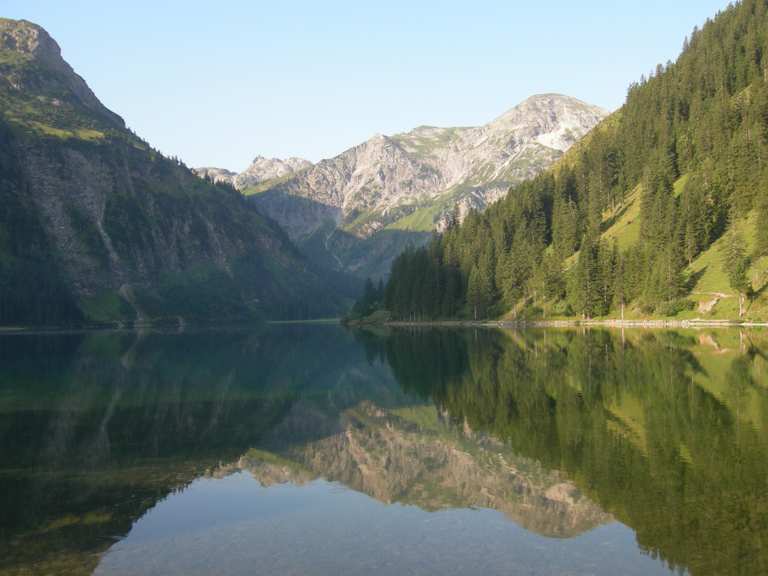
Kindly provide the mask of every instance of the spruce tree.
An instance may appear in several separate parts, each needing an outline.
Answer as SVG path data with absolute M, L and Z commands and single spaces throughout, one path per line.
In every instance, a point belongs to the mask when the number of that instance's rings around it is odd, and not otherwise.
M 625 259 L 619 251 L 617 242 L 613 244 L 614 253 L 614 259 L 613 290 L 613 304 L 620 313 L 621 320 L 624 320 L 627 295 L 631 293 L 627 286 L 628 282 L 625 269 Z
M 467 293 L 467 303 L 470 309 L 470 313 L 473 320 L 478 320 L 483 312 L 484 305 L 482 283 L 479 270 L 477 265 L 474 265 L 469 275 Z
M 602 289 L 603 284 L 600 270 L 599 245 L 589 232 L 584 238 L 575 268 L 572 284 L 573 298 L 572 302 L 576 311 L 588 319 L 601 313 L 603 300 Z

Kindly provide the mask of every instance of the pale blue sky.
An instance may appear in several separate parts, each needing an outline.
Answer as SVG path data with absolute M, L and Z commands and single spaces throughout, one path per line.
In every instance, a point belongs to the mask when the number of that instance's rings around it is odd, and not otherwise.
M 548 92 L 565 93 L 612 110 L 622 105 L 628 84 L 661 63 L 677 57 L 686 34 L 727 5 L 725 0 L 646 0 L 635 2 L 614 0 L 444 1 L 249 1 L 135 0 L 119 2 L 99 0 L 0 0 L 0 16 L 29 19 L 43 26 L 59 41 L 64 55 L 106 105 L 124 117 L 129 126 L 163 152 L 181 157 L 189 166 L 214 165 L 242 171 L 256 154 L 268 156 L 302 156 L 314 161 L 334 155 L 378 133 L 393 134 L 423 124 L 446 126 L 483 124 L 532 94 Z

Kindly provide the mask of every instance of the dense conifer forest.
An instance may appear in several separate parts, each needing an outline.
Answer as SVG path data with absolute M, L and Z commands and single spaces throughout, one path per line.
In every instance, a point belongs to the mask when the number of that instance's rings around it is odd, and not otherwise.
M 590 318 L 621 315 L 672 316 L 697 307 L 692 294 L 701 271 L 692 270 L 691 264 L 718 241 L 717 264 L 740 314 L 744 314 L 767 280 L 757 264 L 768 251 L 768 1 L 745 0 L 726 9 L 686 38 L 679 60 L 664 64 L 629 87 L 626 103 L 575 146 L 554 169 L 517 187 L 484 213 L 470 213 L 460 225 L 456 220 L 425 248 L 408 250 L 394 263 L 383 299 L 385 308 L 397 319 L 488 318 L 503 316 L 569 316 Z M 619 220 L 628 225 L 617 229 Z

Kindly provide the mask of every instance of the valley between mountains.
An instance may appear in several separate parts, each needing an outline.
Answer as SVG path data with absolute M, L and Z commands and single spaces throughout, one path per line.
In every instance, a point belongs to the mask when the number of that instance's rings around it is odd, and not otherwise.
M 331 158 L 313 164 L 297 158 L 284 160 L 259 157 L 244 171 L 238 174 L 221 168 L 198 168 L 195 172 L 216 182 L 227 182 L 243 192 L 258 209 L 278 223 L 301 250 L 325 266 L 361 277 L 381 278 L 387 276 L 393 259 L 408 245 L 423 245 L 434 231 L 442 231 L 452 218 L 462 221 L 471 210 L 481 211 L 505 195 L 511 187 L 536 175 L 550 166 L 607 115 L 606 111 L 571 97 L 555 94 L 544 94 L 531 97 L 485 125 L 477 127 L 449 127 L 420 126 L 409 132 L 390 136 L 378 135 Z

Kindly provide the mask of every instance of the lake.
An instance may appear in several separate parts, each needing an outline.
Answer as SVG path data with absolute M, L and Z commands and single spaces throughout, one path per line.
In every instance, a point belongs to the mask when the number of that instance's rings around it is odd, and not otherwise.
M 0 335 L 0 574 L 188 575 L 229 574 L 401 574 L 642 575 L 681 573 L 723 575 L 768 573 L 768 332 L 756 330 L 574 330 L 410 329 L 349 331 L 337 326 L 308 325 L 184 332 L 114 332 Z

